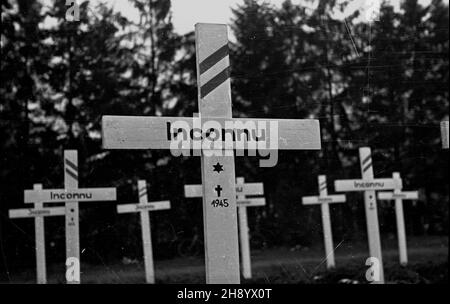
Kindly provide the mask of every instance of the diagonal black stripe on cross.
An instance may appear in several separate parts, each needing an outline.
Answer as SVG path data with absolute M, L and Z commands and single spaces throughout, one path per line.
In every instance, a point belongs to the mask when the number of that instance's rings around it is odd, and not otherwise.
M 200 75 L 204 74 L 205 72 L 211 68 L 221 60 L 230 54 L 229 53 L 228 43 L 220 48 L 214 53 L 202 61 L 199 65 L 199 69 Z

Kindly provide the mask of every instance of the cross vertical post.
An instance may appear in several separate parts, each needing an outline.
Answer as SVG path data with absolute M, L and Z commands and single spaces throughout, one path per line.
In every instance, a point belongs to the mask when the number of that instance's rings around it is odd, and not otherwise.
M 333 240 L 331 226 L 329 207 L 329 204 L 321 204 L 321 212 L 322 222 L 324 237 L 324 241 L 327 263 L 327 268 L 334 268 L 335 266 L 334 250 L 333 245 Z M 319 190 L 320 196 L 328 196 L 327 183 L 326 176 L 320 175 L 318 179 Z
M 404 218 L 403 203 L 402 199 L 396 198 L 395 201 L 395 208 L 397 228 L 398 240 L 399 248 L 400 264 L 405 266 L 408 262 L 407 255 L 407 249 L 406 238 Z M 394 179 L 401 179 L 400 173 L 396 172 L 392 174 Z M 393 194 L 400 194 L 401 189 L 395 189 Z
M 364 198 L 366 217 L 367 221 L 366 221 L 368 233 L 369 250 L 370 256 L 376 258 L 379 263 L 379 283 L 384 283 L 384 269 L 382 259 L 381 241 L 380 238 L 379 225 L 377 209 L 376 194 L 375 190 L 366 190 L 364 193 Z M 367 147 L 364 147 L 359 149 L 361 171 L 363 180 L 373 180 L 374 178 L 373 167 L 372 162 L 371 149 Z
M 145 211 L 146 212 L 140 212 L 141 226 L 142 237 L 143 241 L 144 257 L 144 261 L 146 273 L 146 282 L 150 284 L 154 284 L 155 282 L 154 267 L 153 258 L 152 243 L 150 227 L 151 227 L 150 221 L 150 217 L 149 212 Z M 138 183 L 139 203 L 144 204 L 148 202 L 147 187 L 145 180 L 139 180 Z
M 66 264 L 66 271 L 70 271 L 69 267 L 80 267 L 79 227 L 79 207 L 77 201 L 65 202 L 66 214 L 65 212 L 66 222 L 66 261 L 70 261 L 74 259 L 78 262 L 74 264 Z M 78 155 L 76 150 L 64 150 L 64 179 L 65 189 L 78 189 Z M 74 280 L 68 280 L 67 283 L 72 284 L 80 284 L 75 275 Z M 80 269 L 76 269 L 75 272 L 80 274 Z
M 37 284 L 47 284 L 46 265 L 46 259 L 45 242 L 44 221 L 44 217 L 35 217 L 35 240 L 37 276 Z M 43 209 L 43 202 L 34 202 L 34 209 Z M 33 189 L 38 190 L 42 190 L 42 184 L 34 184 Z
M 234 150 L 206 151 L 211 155 L 206 155 L 202 149 L 201 163 L 203 194 L 203 205 L 206 275 L 206 283 L 219 284 L 240 284 L 239 266 L 238 235 L 236 208 Z M 208 118 L 225 119 L 231 119 L 232 115 L 231 106 L 231 94 L 229 68 L 228 39 L 227 26 L 220 24 L 195 24 L 198 94 L 200 119 Z M 216 200 L 225 200 L 229 203 L 227 208 L 214 207 L 211 203 Z M 223 171 L 219 173 L 213 172 L 213 166 L 217 163 L 223 164 Z M 214 189 L 219 185 L 222 189 L 220 196 Z
M 449 136 L 449 120 L 446 120 L 441 122 L 441 131 L 442 143 L 443 149 L 449 149 L 449 141 L 450 143 Z
M 245 279 L 249 279 L 252 277 L 251 264 L 250 250 L 249 237 L 249 232 L 247 212 L 247 208 L 244 206 L 238 206 L 239 228 L 240 244 L 241 248 L 240 249 L 242 264 L 242 274 Z M 236 180 L 236 187 L 239 188 L 239 187 L 243 188 L 245 181 L 243 177 L 237 177 Z M 245 200 L 245 195 L 242 190 L 237 193 L 237 200 Z

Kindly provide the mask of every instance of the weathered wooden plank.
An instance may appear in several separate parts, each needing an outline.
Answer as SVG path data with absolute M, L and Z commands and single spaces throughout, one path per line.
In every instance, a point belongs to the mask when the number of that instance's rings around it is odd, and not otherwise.
M 189 145 L 183 148 L 195 150 L 197 148 L 193 144 L 193 139 L 186 137 L 192 132 L 195 138 L 200 138 L 200 130 L 193 129 L 193 118 L 173 117 L 122 116 L 103 116 L 102 120 L 103 140 L 103 146 L 107 149 L 171 149 L 171 140 L 175 137 L 168 126 L 172 125 L 176 122 L 185 125 L 185 132 L 180 132 L 178 138 L 190 139 Z M 302 120 L 272 119 L 260 119 L 256 118 L 248 119 L 229 118 L 225 121 L 239 128 L 235 130 L 248 130 L 250 134 L 254 134 L 256 129 L 240 127 L 238 126 L 261 125 L 268 125 L 276 123 L 278 127 L 278 133 L 274 138 L 278 141 L 276 144 L 271 142 L 269 135 L 266 142 L 261 150 L 316 150 L 321 149 L 319 121 L 311 119 Z M 220 122 L 222 118 L 202 118 L 203 122 L 210 120 L 216 122 Z M 236 135 L 236 139 L 241 139 L 246 138 L 242 135 Z M 229 133 L 224 124 L 221 127 Z M 224 130 L 219 133 L 223 134 Z
M 363 179 L 347 180 L 335 180 L 335 187 L 336 191 L 343 192 L 354 192 L 369 191 L 390 190 L 397 189 L 402 187 L 401 181 L 396 180 L 389 178 L 373 179 L 375 178 L 368 178 L 367 180 Z
M 377 259 L 379 263 L 379 277 L 374 279 L 373 283 L 384 283 L 384 272 L 379 227 L 376 197 L 375 191 L 378 187 L 366 187 L 366 191 L 364 193 L 365 204 L 366 220 L 368 234 L 370 257 L 373 257 Z M 369 181 L 370 184 L 374 178 L 374 177 L 371 153 L 371 148 L 364 147 L 359 149 L 361 173 L 364 181 Z M 400 185 L 401 189 L 401 180 L 399 184 L 397 180 L 386 180 L 380 183 L 385 184 L 379 188 L 386 189 L 387 185 L 393 187 L 394 189 Z
M 398 199 L 405 200 L 416 200 L 420 197 L 418 191 L 401 191 L 399 192 L 378 192 L 378 198 L 381 200 L 394 200 Z
M 24 199 L 25 203 L 31 203 L 35 201 L 40 201 L 48 203 L 71 202 L 83 202 L 106 201 L 112 201 L 116 200 L 116 188 L 86 188 L 82 189 L 70 188 L 65 189 L 44 189 L 40 191 L 32 190 L 24 190 Z
M 220 156 L 203 153 L 201 162 L 202 166 L 203 220 L 204 224 L 205 252 L 206 282 L 210 284 L 236 284 L 240 282 L 239 267 L 238 231 L 235 180 L 235 167 L 233 153 Z M 228 39 L 227 26 L 218 24 L 195 24 L 198 93 L 199 103 L 199 112 L 203 122 L 204 117 L 213 117 L 231 119 L 232 114 L 231 103 L 231 92 L 229 74 L 229 59 L 225 59 L 225 69 L 218 68 L 212 59 L 221 49 L 228 49 Z M 213 171 L 215 164 L 223 165 L 223 171 L 218 173 Z M 211 79 L 205 78 L 209 69 L 214 75 Z

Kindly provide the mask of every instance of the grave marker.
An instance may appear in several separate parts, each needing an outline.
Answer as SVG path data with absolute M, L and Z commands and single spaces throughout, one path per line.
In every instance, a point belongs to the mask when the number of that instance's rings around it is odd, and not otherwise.
M 152 244 L 151 233 L 151 228 L 149 212 L 154 211 L 170 209 L 170 201 L 148 202 L 147 187 L 145 180 L 138 180 L 138 186 L 139 204 L 134 204 L 118 205 L 117 208 L 118 213 L 140 213 L 142 238 L 143 242 L 144 257 L 144 261 L 146 277 L 146 282 L 153 285 L 155 282 L 154 268 Z
M 401 180 L 389 179 L 375 179 L 374 177 L 371 154 L 371 148 L 364 147 L 359 149 L 360 163 L 363 179 L 359 180 L 335 180 L 335 189 L 339 192 L 364 192 L 365 209 L 367 226 L 370 256 L 377 259 L 379 263 L 379 282 L 375 281 L 374 283 L 384 283 L 384 272 L 382 258 L 381 245 L 377 210 L 376 197 L 375 193 L 379 190 L 390 190 L 401 189 L 402 185 Z
M 262 183 L 245 183 L 245 179 L 239 176 L 236 180 L 236 199 L 239 222 L 239 231 L 240 249 L 242 264 L 242 274 L 244 278 L 248 279 L 252 278 L 251 263 L 248 220 L 247 213 L 247 207 L 256 207 L 265 206 L 265 197 L 253 197 L 255 196 L 264 194 Z M 185 185 L 185 197 L 189 198 L 202 197 L 202 189 L 201 185 Z M 253 196 L 250 198 L 246 197 L 248 196 Z
M 252 139 L 250 144 L 258 146 L 258 151 L 276 152 L 280 149 L 289 150 L 320 150 L 320 126 L 317 120 L 237 119 L 232 119 L 227 25 L 217 24 L 196 24 L 196 46 L 199 116 L 195 118 L 165 117 L 140 117 L 104 116 L 102 120 L 103 146 L 107 149 L 170 149 L 173 154 L 194 149 L 194 155 L 201 155 L 203 207 L 205 246 L 206 283 L 240 283 L 235 181 L 234 148 L 238 151 L 250 150 L 242 141 L 242 134 L 246 134 L 248 141 L 250 134 L 257 137 L 247 126 L 269 125 L 269 129 L 264 131 L 270 132 L 271 138 L 261 141 L 267 145 L 263 149 L 260 141 Z M 180 147 L 173 144 L 178 142 L 181 133 L 184 141 Z M 185 136 L 194 140 L 184 139 Z
M 37 284 L 47 284 L 46 263 L 45 240 L 44 217 L 49 216 L 61 216 L 65 214 L 65 207 L 44 207 L 42 201 L 37 200 L 33 202 L 34 208 L 20 209 L 13 209 L 9 210 L 9 218 L 34 218 L 35 222 L 35 239 L 36 261 L 36 266 Z M 34 190 L 42 190 L 42 184 L 34 184 Z
M 392 192 L 378 192 L 378 199 L 383 200 L 395 200 L 395 207 L 397 230 L 398 242 L 399 250 L 399 254 L 400 264 L 406 266 L 408 262 L 407 253 L 407 248 L 405 227 L 404 220 L 403 204 L 403 200 L 419 200 L 419 195 L 418 191 L 403 191 L 400 189 L 396 189 Z M 401 180 L 400 173 L 397 172 L 393 173 L 393 178 Z
M 320 175 L 318 178 L 319 191 L 320 195 L 318 196 L 307 196 L 302 198 L 303 205 L 313 205 L 320 204 L 321 208 L 321 213 L 324 238 L 325 250 L 326 254 L 327 268 L 330 269 L 335 267 L 334 248 L 333 244 L 333 240 L 330 217 L 329 206 L 330 203 L 342 203 L 346 202 L 346 195 L 328 195 L 327 184 L 327 180 L 325 175 Z
M 25 203 L 31 203 L 35 201 L 50 203 L 58 203 L 65 202 L 66 255 L 66 261 L 77 261 L 75 264 L 69 263 L 66 267 L 66 271 L 74 271 L 74 273 L 79 273 L 79 269 L 73 269 L 78 267 L 80 260 L 79 233 L 79 211 L 78 202 L 111 201 L 116 201 L 116 188 L 78 188 L 78 162 L 77 151 L 73 150 L 64 150 L 64 179 L 65 189 L 24 190 L 24 199 Z M 79 284 L 80 280 L 74 276 L 74 278 L 69 280 L 66 273 L 67 283 Z
M 443 149 L 449 149 L 449 121 L 447 120 L 441 122 L 441 127 L 442 143 Z

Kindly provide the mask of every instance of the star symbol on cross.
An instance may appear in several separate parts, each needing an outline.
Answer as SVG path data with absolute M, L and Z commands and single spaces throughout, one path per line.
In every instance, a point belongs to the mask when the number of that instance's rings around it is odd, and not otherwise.
M 212 166 L 214 167 L 213 171 L 219 173 L 222 171 L 224 171 L 223 166 L 224 165 L 221 165 L 218 161 L 217 164 Z

